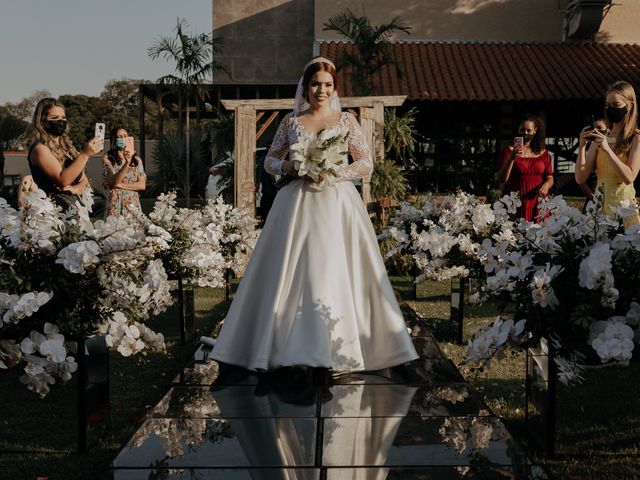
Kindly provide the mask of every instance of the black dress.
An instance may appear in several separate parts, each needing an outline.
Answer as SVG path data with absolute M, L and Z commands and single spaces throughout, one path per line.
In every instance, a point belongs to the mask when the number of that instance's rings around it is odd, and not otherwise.
M 68 210 L 70 207 L 75 205 L 76 201 L 81 201 L 81 197 L 75 194 L 61 191 L 51 178 L 38 166 L 31 161 L 31 154 L 34 148 L 39 144 L 44 144 L 44 142 L 37 140 L 30 146 L 28 154 L 28 159 L 31 175 L 38 188 L 44 191 L 51 200 L 62 208 L 63 212 Z M 68 166 L 75 160 L 69 156 L 64 158 L 63 169 Z M 81 181 L 84 171 L 70 184 L 76 185 Z

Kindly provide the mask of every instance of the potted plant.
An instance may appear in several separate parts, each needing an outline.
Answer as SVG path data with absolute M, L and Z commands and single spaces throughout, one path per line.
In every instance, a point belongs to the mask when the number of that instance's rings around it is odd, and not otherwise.
M 392 160 L 388 159 L 380 159 L 375 162 L 371 182 L 371 194 L 377 204 L 377 211 L 380 222 L 384 224 L 386 220 L 386 209 L 397 206 L 399 201 L 403 199 L 408 189 L 408 183 L 402 168 Z

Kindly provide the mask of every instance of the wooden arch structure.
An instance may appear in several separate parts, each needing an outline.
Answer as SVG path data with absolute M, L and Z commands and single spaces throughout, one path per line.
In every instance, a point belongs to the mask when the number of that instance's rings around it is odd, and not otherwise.
M 220 100 L 225 109 L 235 111 L 234 166 L 234 204 L 255 217 L 255 160 L 256 142 L 282 110 L 293 110 L 294 104 L 294 99 L 284 99 Z M 351 110 L 357 117 L 362 127 L 374 160 L 384 156 L 384 107 L 396 107 L 402 105 L 406 95 L 392 96 L 342 97 L 340 101 L 343 109 Z M 369 182 L 371 178 L 364 178 L 362 185 L 362 198 L 365 203 L 371 202 Z M 258 120 L 262 118 L 266 112 L 271 112 L 265 123 L 256 132 Z

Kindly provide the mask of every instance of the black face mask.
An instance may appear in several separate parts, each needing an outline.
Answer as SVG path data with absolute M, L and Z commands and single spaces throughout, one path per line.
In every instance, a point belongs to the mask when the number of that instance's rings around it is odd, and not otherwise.
M 43 123 L 43 127 L 46 132 L 53 136 L 57 137 L 62 136 L 65 132 L 67 128 L 67 120 L 48 120 Z
M 523 134 L 523 137 L 524 143 L 527 143 L 531 141 L 534 137 L 534 135 L 532 134 Z
M 613 123 L 617 123 L 623 120 L 627 113 L 628 109 L 626 105 L 622 107 L 607 106 L 605 110 L 606 115 L 608 119 L 612 121 Z

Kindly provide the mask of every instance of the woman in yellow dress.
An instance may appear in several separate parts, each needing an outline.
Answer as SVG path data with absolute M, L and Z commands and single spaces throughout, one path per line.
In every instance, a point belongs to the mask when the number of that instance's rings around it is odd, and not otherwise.
M 640 131 L 637 127 L 638 109 L 635 91 L 628 82 L 618 81 L 611 85 L 606 92 L 605 119 L 609 130 L 608 136 L 588 125 L 580 132 L 578 158 L 576 164 L 575 177 L 578 184 L 585 183 L 595 166 L 597 181 L 597 189 L 603 189 L 604 193 L 603 201 L 605 212 L 609 213 L 612 207 L 617 207 L 625 200 L 635 201 L 636 193 L 634 187 L 634 183 L 640 169 Z M 625 227 L 640 223 L 640 217 L 637 212 L 625 219 Z M 590 140 L 591 144 L 587 150 L 586 145 Z

